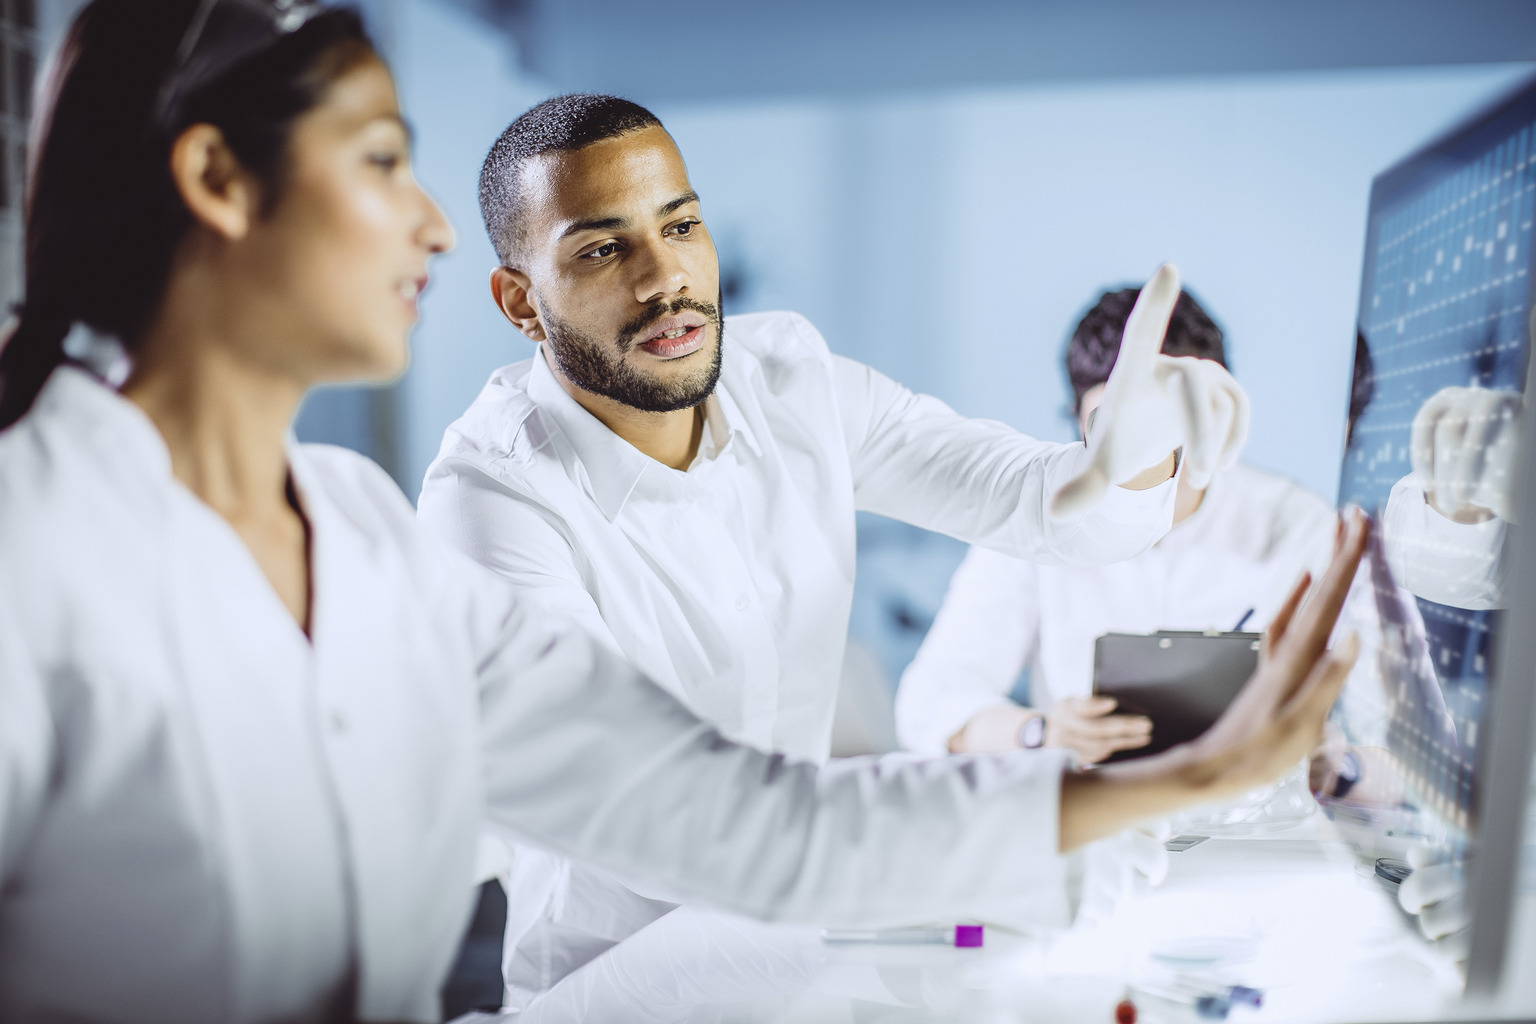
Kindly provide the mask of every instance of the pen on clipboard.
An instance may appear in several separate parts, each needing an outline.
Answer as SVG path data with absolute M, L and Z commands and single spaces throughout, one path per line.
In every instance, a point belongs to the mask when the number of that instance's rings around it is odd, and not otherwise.
M 1240 632 L 1255 612 L 1255 608 L 1249 608 L 1241 617 L 1235 626 L 1229 632 Z
M 942 945 L 960 948 L 975 948 L 984 946 L 984 925 L 961 925 L 951 926 L 917 927 L 858 930 L 822 930 L 823 941 L 830 944 L 859 945 Z

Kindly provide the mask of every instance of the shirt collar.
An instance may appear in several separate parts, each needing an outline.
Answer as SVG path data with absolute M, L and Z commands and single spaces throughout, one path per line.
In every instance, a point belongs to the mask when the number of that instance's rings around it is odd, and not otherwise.
M 615 519 L 652 460 L 615 434 L 572 398 L 555 378 L 545 358 L 544 349 L 541 344 L 535 354 L 527 388 L 528 395 L 541 410 L 551 417 L 573 449 L 587 489 L 610 522 Z
M 54 371 L 40 392 L 34 406 L 37 415 L 61 421 L 93 451 L 109 453 L 108 464 L 130 477 L 172 477 L 172 467 L 169 452 L 157 428 L 139 407 L 119 394 L 112 386 L 85 369 L 65 363 Z
M 176 486 L 170 452 L 157 426 L 136 404 L 121 395 L 112 384 L 86 369 L 67 364 L 55 369 L 36 400 L 35 408 L 40 415 L 61 419 L 75 436 L 80 437 L 92 453 L 103 453 L 106 469 L 136 487 L 157 491 L 166 486 Z M 302 467 L 298 441 L 290 429 L 284 439 L 289 468 L 306 514 L 310 515 L 309 498 L 318 491 Z
M 546 360 L 544 346 L 540 345 L 535 354 L 527 386 L 528 397 L 544 412 L 550 416 L 573 448 L 586 488 L 610 522 L 616 519 L 646 472 L 674 473 L 629 444 L 576 402 L 555 377 Z M 739 406 L 723 388 L 719 387 L 705 402 L 705 437 L 701 440 L 700 451 L 690 470 L 725 453 L 738 435 L 755 453 L 762 454 Z

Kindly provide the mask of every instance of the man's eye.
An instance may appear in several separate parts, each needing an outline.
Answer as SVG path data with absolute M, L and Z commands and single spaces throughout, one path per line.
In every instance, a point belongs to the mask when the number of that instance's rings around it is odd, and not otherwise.
M 583 257 L 595 259 L 601 259 L 606 258 L 618 252 L 619 246 L 617 242 L 607 242 L 585 253 Z
M 397 154 L 391 153 L 376 153 L 369 156 L 369 162 L 387 172 L 393 172 L 403 163 L 403 159 Z
M 680 236 L 686 236 L 690 234 L 692 229 L 696 226 L 697 222 L 688 221 L 679 224 L 674 227 L 674 233 Z

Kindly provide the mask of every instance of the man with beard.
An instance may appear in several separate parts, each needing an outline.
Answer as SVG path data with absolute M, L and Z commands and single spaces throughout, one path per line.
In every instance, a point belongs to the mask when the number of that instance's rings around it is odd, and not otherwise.
M 472 556 L 571 616 L 731 738 L 801 759 L 826 759 L 854 583 L 856 509 L 870 510 L 1030 560 L 1096 565 L 1134 556 L 1152 546 L 1171 526 L 1177 475 L 1206 475 L 1236 454 L 1246 430 L 1246 398 L 1226 372 L 1212 362 L 1156 354 L 1179 284 L 1171 267 L 1154 277 L 1089 445 L 1040 443 L 997 423 L 967 419 L 864 366 L 835 355 L 806 319 L 786 312 L 723 318 L 716 254 L 680 153 L 654 114 L 632 103 L 608 96 L 574 95 L 544 101 L 516 119 L 491 148 L 480 177 L 481 210 L 501 264 L 491 272 L 491 295 L 509 321 L 538 347 L 532 359 L 500 369 L 448 435 L 423 484 L 422 519 Z M 547 943 L 509 959 L 513 989 L 538 989 L 665 909 L 579 872 L 569 878 L 560 919 L 540 925 Z M 514 885 L 565 886 L 524 861 Z M 524 890 L 514 904 L 538 905 Z

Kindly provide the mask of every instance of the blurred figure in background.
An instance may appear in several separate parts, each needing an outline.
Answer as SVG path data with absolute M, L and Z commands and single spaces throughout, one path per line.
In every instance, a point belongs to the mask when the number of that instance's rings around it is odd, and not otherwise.
M 903 675 L 896 700 L 897 733 L 904 747 L 933 752 L 997 751 L 1024 747 L 1071 748 L 1085 764 L 1147 744 L 1151 725 L 1143 716 L 1115 714 L 1113 699 L 1092 696 L 1094 641 L 1108 632 L 1150 633 L 1159 629 L 1256 629 L 1267 623 L 1302 570 L 1320 571 L 1327 562 L 1336 516 L 1328 502 L 1287 480 L 1240 464 L 1219 472 L 1203 490 L 1180 478 L 1172 531 L 1140 557 L 1104 567 L 1040 566 L 974 546 L 952 580 L 945 602 L 916 658 Z M 1064 357 L 1079 423 L 1085 438 L 1120 350 L 1122 334 L 1140 290 L 1129 288 L 1104 293 L 1075 329 Z M 1162 353 L 1206 359 L 1227 366 L 1222 331 L 1193 297 L 1182 292 L 1172 314 Z M 1029 670 L 1030 705 L 1015 704 L 1008 696 L 1024 668 Z

